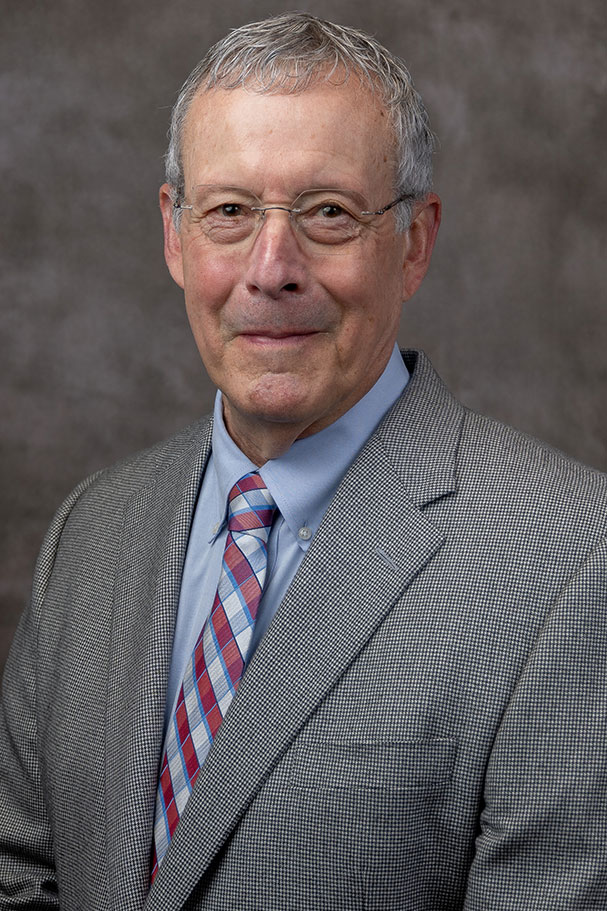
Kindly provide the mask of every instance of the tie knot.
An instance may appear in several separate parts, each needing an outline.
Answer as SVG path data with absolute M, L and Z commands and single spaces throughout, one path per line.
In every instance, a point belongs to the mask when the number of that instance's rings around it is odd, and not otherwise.
M 270 529 L 276 509 L 276 505 L 258 472 L 251 472 L 243 477 L 234 485 L 229 494 L 228 501 L 228 529 L 233 532 L 250 532 L 256 529 Z

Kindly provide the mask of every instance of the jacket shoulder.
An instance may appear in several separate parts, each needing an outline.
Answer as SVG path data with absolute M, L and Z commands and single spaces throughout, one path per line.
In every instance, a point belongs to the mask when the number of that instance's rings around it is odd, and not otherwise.
M 167 469 L 178 460 L 188 456 L 190 451 L 198 452 L 210 447 L 212 428 L 212 416 L 207 416 L 184 428 L 174 435 L 151 446 L 129 455 L 110 466 L 90 476 L 79 487 L 91 488 L 99 493 L 107 488 L 123 496 L 128 496 L 155 482 L 159 473 Z
M 117 527 L 128 501 L 142 491 L 153 486 L 161 474 L 180 461 L 188 465 L 210 452 L 212 428 L 212 418 L 208 416 L 193 423 L 169 438 L 126 457 L 106 468 L 92 474 L 79 483 L 65 499 L 55 514 L 44 539 L 37 561 L 32 593 L 32 604 L 43 600 L 49 578 L 53 568 L 60 543 L 66 532 L 66 528 L 77 519 L 93 533 L 95 529 L 102 530 L 104 535 L 111 535 L 113 526 Z
M 484 526 L 492 525 L 506 533 L 508 523 L 525 538 L 525 529 L 563 534 L 565 526 L 573 524 L 581 537 L 604 535 L 607 516 L 607 475 L 574 459 L 552 446 L 495 419 L 476 412 L 455 400 L 422 352 L 404 352 L 411 375 L 410 382 L 379 430 L 380 437 L 412 500 L 421 507 L 447 496 L 453 506 L 467 512 L 469 520 Z
M 559 491 L 563 497 L 575 500 L 581 498 L 586 507 L 594 500 L 607 503 L 607 474 L 577 460 L 549 444 L 499 421 L 464 408 L 464 419 L 460 444 L 459 463 L 464 471 L 473 473 L 477 478 L 485 477 L 488 483 L 499 480 L 503 483 L 517 483 L 522 493 L 530 488 L 538 491 Z

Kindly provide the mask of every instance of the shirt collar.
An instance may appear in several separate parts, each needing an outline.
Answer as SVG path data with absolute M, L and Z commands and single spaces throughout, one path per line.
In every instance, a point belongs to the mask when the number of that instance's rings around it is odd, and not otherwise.
M 283 455 L 267 462 L 259 469 L 245 456 L 228 434 L 223 419 L 221 394 L 218 390 L 215 402 L 211 470 L 215 474 L 214 495 L 214 536 L 219 533 L 225 522 L 227 498 L 232 486 L 247 472 L 258 470 L 293 536 L 303 550 L 307 549 L 342 478 L 360 450 L 388 410 L 401 395 L 409 379 L 409 374 L 396 345 L 386 368 L 369 392 L 336 421 L 317 433 L 296 441 Z

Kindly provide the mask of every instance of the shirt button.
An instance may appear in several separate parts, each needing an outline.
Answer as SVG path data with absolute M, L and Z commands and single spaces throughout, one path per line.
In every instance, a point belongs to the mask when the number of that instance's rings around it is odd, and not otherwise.
M 312 532 L 310 528 L 306 526 L 302 526 L 298 531 L 298 536 L 302 541 L 307 541 L 312 537 Z
M 212 533 L 216 535 L 220 527 L 220 523 L 216 523 L 213 527 L 212 529 Z

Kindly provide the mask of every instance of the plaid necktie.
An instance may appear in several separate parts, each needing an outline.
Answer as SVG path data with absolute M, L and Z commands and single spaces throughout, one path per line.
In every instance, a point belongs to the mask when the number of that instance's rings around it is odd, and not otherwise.
M 240 479 L 231 490 L 228 499 L 228 531 L 218 586 L 211 612 L 197 641 L 185 673 L 174 713 L 167 731 L 157 793 L 151 878 L 153 882 L 204 760 L 241 679 L 266 575 L 268 537 L 276 509 L 276 505 L 258 473 L 253 471 Z

